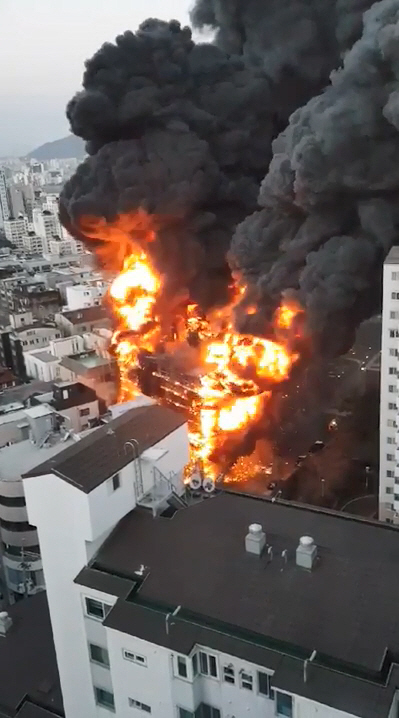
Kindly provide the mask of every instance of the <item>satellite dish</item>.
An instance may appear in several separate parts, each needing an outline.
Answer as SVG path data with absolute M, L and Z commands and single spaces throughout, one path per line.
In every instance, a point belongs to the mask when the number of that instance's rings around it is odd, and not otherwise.
M 212 480 L 214 479 L 207 478 L 209 479 L 205 479 L 202 484 L 203 490 L 207 493 L 212 493 L 215 489 L 215 482 Z
M 193 475 L 190 479 L 189 484 L 190 488 L 194 491 L 196 491 L 200 489 L 202 484 L 201 478 L 197 475 Z

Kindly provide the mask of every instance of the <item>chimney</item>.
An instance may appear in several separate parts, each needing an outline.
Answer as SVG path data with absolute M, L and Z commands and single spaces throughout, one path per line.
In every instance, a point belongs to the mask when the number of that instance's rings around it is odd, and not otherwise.
M 317 547 L 314 542 L 313 538 L 309 536 L 304 536 L 300 538 L 299 544 L 296 550 L 296 563 L 297 565 L 306 569 L 311 570 L 315 563 L 317 556 Z
M 5 636 L 8 632 L 12 625 L 12 620 L 7 612 L 3 611 L 4 612 L 0 612 L 0 636 Z
M 260 556 L 261 555 L 266 544 L 266 536 L 263 530 L 261 525 L 257 523 L 254 523 L 249 526 L 248 533 L 245 538 L 245 548 L 247 552 Z

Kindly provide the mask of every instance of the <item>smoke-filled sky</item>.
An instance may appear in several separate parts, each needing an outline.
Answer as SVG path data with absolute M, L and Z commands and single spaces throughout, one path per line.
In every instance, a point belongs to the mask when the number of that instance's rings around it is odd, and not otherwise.
M 128 28 L 134 29 L 147 17 L 151 15 L 165 19 L 174 17 L 187 24 L 191 0 L 148 0 L 142 3 L 135 0 L 71 0 L 0 0 L 0 109 L 0 156 L 11 155 L 20 155 L 47 141 L 55 140 L 67 134 L 68 124 L 65 115 L 66 103 L 80 85 L 84 61 L 93 54 L 104 41 L 111 39 Z

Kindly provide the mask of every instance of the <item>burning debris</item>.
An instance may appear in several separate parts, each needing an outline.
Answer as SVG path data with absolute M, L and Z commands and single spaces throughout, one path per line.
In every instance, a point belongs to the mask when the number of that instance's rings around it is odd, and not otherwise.
M 146 364 L 175 405 L 189 405 L 193 463 L 200 462 L 210 477 L 231 471 L 251 453 L 258 435 L 275 434 L 285 410 L 278 412 L 277 385 L 289 396 L 293 375 L 309 356 L 318 363 L 348 350 L 357 325 L 378 307 L 381 263 L 399 230 L 399 212 L 396 195 L 399 188 L 397 95 L 398 75 L 396 59 L 399 0 L 384 0 L 372 6 L 371 0 L 324 0 L 279 2 L 198 0 L 192 15 L 196 25 L 216 28 L 216 44 L 194 44 L 190 30 L 175 22 L 145 21 L 136 33 L 128 32 L 102 47 L 86 65 L 82 91 L 68 104 L 67 113 L 73 131 L 86 140 L 89 155 L 62 191 L 60 217 L 71 233 L 89 242 L 102 264 L 117 274 L 108 296 L 118 324 L 111 344 L 120 368 L 122 401 L 131 396 L 148 374 Z

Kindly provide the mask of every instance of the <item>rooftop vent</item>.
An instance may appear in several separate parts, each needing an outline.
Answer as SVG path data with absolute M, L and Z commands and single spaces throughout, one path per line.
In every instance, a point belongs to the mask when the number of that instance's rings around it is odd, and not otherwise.
M 12 625 L 12 620 L 7 612 L 3 611 L 4 612 L 0 612 L 0 636 L 5 636 L 8 632 Z
M 263 530 L 261 525 L 257 523 L 254 523 L 249 526 L 248 533 L 245 538 L 245 548 L 247 552 L 260 556 L 262 553 L 266 544 L 266 536 Z
M 304 536 L 300 538 L 299 544 L 296 550 L 296 564 L 301 567 L 310 570 L 313 568 L 317 557 L 317 547 L 314 542 L 313 538 L 309 536 Z

